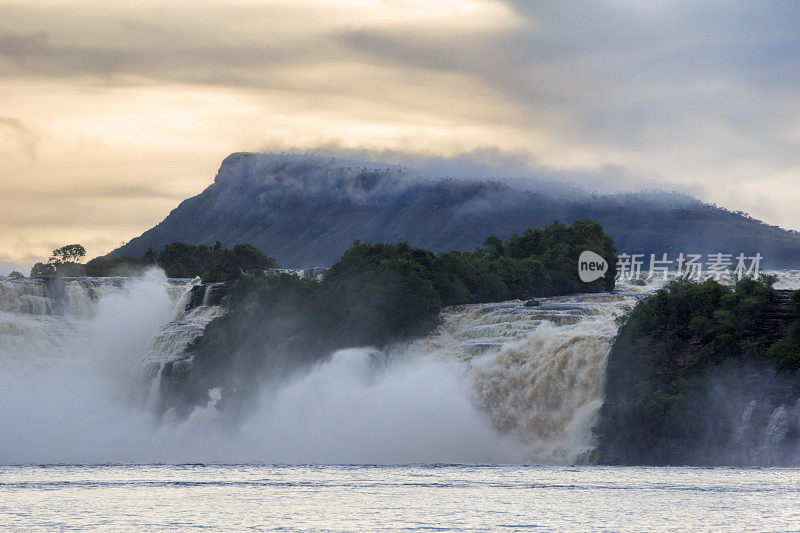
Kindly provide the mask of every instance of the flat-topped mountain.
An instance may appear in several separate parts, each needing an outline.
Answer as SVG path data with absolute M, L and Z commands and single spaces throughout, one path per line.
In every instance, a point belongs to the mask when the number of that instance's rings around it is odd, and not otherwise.
M 304 154 L 233 153 L 224 160 L 212 185 L 196 196 L 185 200 L 160 223 L 113 253 L 140 256 L 150 248 L 159 249 L 172 242 L 213 245 L 217 240 L 227 247 L 244 241 L 262 249 L 284 267 L 326 266 L 334 262 L 356 240 L 384 242 L 403 241 L 438 252 L 455 249 L 470 250 L 482 244 L 488 234 L 505 238 L 531 227 L 546 226 L 556 220 L 569 224 L 582 217 L 597 220 L 614 239 L 620 252 L 668 254 L 672 260 L 680 253 L 762 253 L 764 267 L 800 267 L 800 235 L 683 195 L 671 193 L 634 193 L 599 195 L 564 187 L 558 190 L 541 184 L 525 187 L 497 181 L 420 178 L 411 168 Z

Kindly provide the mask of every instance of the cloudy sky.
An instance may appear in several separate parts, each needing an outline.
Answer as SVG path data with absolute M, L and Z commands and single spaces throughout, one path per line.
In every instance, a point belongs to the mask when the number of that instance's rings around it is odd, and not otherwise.
M 45 259 L 54 247 L 70 242 L 85 243 L 90 256 L 105 253 L 160 221 L 181 200 L 207 187 L 224 155 L 241 150 L 321 150 L 344 153 L 365 152 L 390 159 L 429 157 L 487 159 L 501 169 L 508 161 L 537 175 L 563 177 L 598 190 L 653 188 L 681 190 L 788 228 L 800 228 L 800 1 L 608 0 L 604 1 L 442 0 L 279 0 L 70 2 L 61 0 L 0 0 L 0 270 Z

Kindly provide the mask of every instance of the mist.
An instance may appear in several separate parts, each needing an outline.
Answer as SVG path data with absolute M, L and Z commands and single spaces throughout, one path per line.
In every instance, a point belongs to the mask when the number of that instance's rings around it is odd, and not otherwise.
M 518 462 L 522 456 L 519 445 L 496 430 L 488 418 L 474 406 L 465 365 L 415 356 L 392 358 L 369 347 L 337 351 L 311 367 L 300 368 L 282 383 L 265 380 L 254 406 L 233 425 L 217 405 L 227 391 L 210 389 L 208 402 L 182 420 L 168 412 L 163 417 L 148 407 L 148 377 L 141 360 L 162 326 L 174 317 L 176 303 L 161 272 L 152 268 L 142 279 L 129 279 L 123 289 L 101 296 L 89 319 L 70 317 L 43 317 L 45 323 L 64 320 L 67 324 L 52 344 L 0 344 L 0 428 L 0 463 L 213 462 L 315 463 L 496 462 Z M 3 310 L 2 324 L 15 324 L 21 335 L 42 333 L 30 318 Z

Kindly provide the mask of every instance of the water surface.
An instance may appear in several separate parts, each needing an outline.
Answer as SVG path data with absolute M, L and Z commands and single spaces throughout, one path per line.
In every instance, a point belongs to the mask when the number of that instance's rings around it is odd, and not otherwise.
M 437 531 L 526 531 L 530 530 L 683 531 L 693 530 L 760 531 L 800 530 L 800 469 L 555 467 L 445 465 L 427 466 L 274 466 L 252 465 L 111 465 L 89 466 L 60 465 L 52 466 L 0 466 L 0 528 L 24 531 L 81 530 L 126 531 L 181 529 L 280 531 Z

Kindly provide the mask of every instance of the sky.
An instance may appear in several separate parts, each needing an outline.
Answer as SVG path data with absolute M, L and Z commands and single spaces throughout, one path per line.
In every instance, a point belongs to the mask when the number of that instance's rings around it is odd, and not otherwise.
M 90 258 L 111 250 L 162 220 L 180 201 L 208 187 L 223 157 L 234 151 L 312 151 L 348 155 L 355 153 L 390 162 L 437 160 L 445 170 L 449 160 L 483 162 L 498 170 L 564 180 L 599 191 L 653 189 L 678 190 L 787 228 L 800 228 L 800 1 L 673 0 L 537 1 L 507 0 L 338 0 L 129 1 L 0 0 L 0 273 L 46 259 L 52 249 L 67 243 L 83 243 Z

